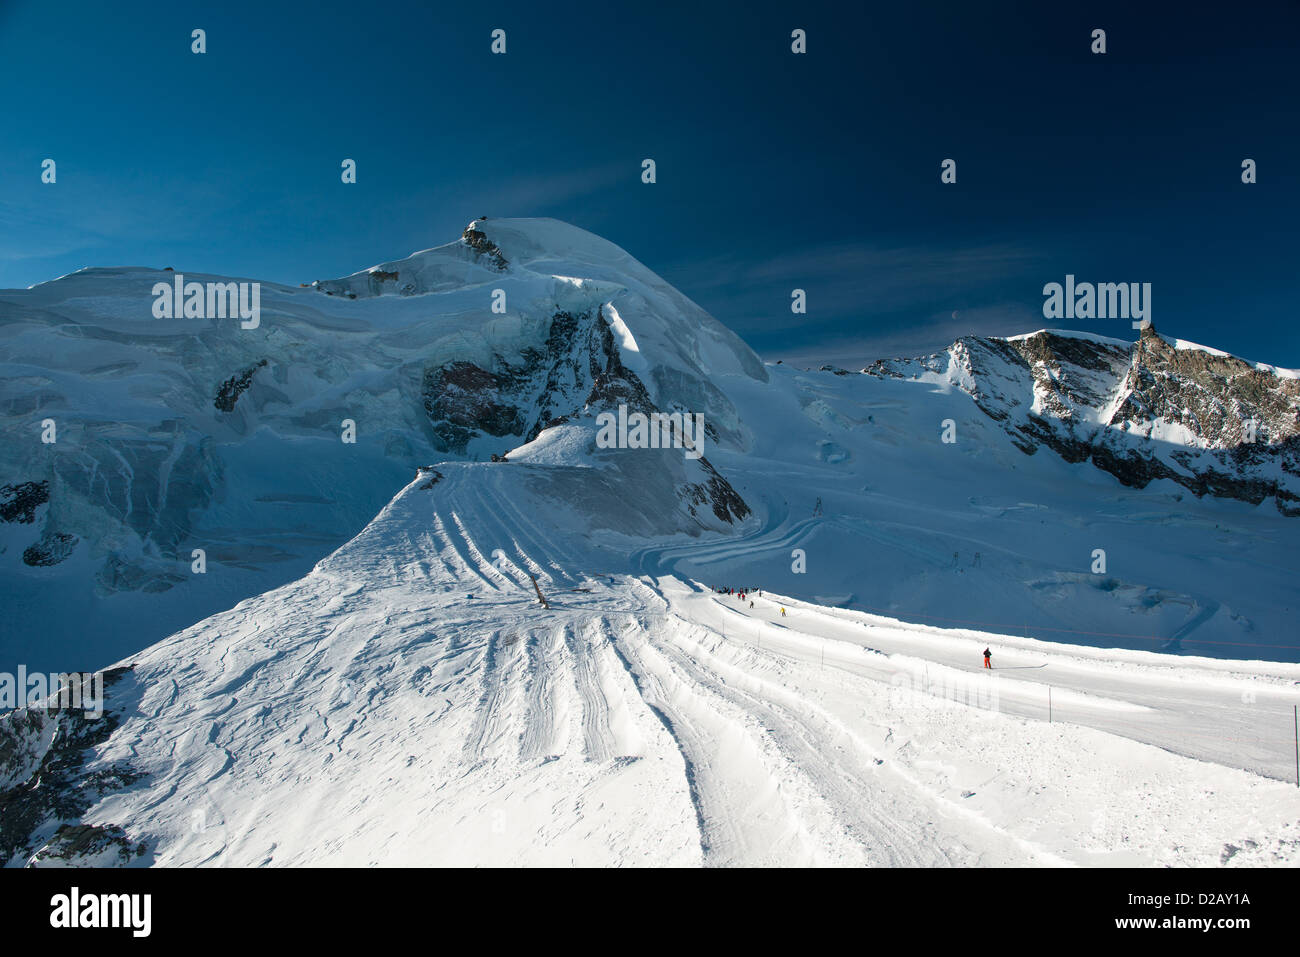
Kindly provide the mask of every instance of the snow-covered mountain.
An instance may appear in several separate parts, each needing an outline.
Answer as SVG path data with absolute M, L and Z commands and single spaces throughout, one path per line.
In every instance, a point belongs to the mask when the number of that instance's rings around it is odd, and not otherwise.
M 974 614 L 983 620 L 1142 636 L 1135 645 L 1197 633 L 1219 653 L 1250 656 L 1290 641 L 1290 522 L 1269 519 L 1296 513 L 1300 378 L 1146 331 L 1137 343 L 1046 330 L 1005 340 L 968 337 L 929 359 L 880 361 L 860 375 L 803 372 L 764 364 L 735 336 L 617 246 L 555 220 L 479 220 L 457 241 L 339 279 L 296 287 L 262 283 L 262 321 L 252 330 L 233 319 L 155 318 L 151 291 L 176 273 L 150 269 L 91 269 L 0 297 L 0 589 L 7 607 L 0 665 L 66 670 L 100 666 L 242 599 L 295 579 L 361 528 L 422 465 L 502 458 L 584 469 L 591 527 L 637 538 L 743 532 L 810 522 L 796 537 L 855 554 L 803 576 L 791 572 L 791 544 L 738 553 L 788 592 L 911 616 Z M 704 453 L 597 448 L 597 416 L 622 406 L 634 412 L 699 413 L 705 425 Z M 977 552 L 983 575 L 999 569 L 996 591 L 969 580 Z M 1107 572 L 1096 574 L 1093 550 L 1107 551 Z M 193 572 L 194 549 L 206 553 L 207 573 Z M 955 423 L 955 442 L 940 441 L 944 422 Z
M 576 228 L 545 219 L 470 224 L 461 240 L 339 280 L 300 287 L 261 283 L 261 322 L 249 330 L 233 319 L 155 318 L 154 284 L 173 282 L 174 271 L 137 268 L 91 269 L 0 297 L 0 583 L 7 610 L 0 664 L 64 669 L 96 667 L 252 594 L 296 578 L 357 531 L 399 490 L 416 467 L 446 458 L 489 459 L 535 439 L 541 430 L 625 404 L 632 410 L 703 413 L 709 446 L 747 447 L 746 427 L 710 377 L 731 372 L 765 382 L 764 366 L 738 338 L 620 249 Z M 607 477 L 630 467 L 646 479 L 628 497 L 638 507 L 607 516 L 615 526 L 642 535 L 731 527 L 749 510 L 708 461 L 664 452 L 654 470 L 614 449 L 600 452 Z M 207 573 L 192 573 L 193 549 L 206 552 Z M 227 282 L 226 278 L 183 272 L 186 282 Z M 546 443 L 551 450 L 573 446 L 554 432 Z M 343 441 L 348 422 L 355 428 L 355 443 Z
M 261 323 L 153 317 L 151 291 L 167 270 L 88 270 L 0 298 L 0 588 L 5 604 L 0 670 L 111 668 L 104 715 L 25 707 L 0 716 L 0 857 L 11 864 L 594 863 L 1277 863 L 1297 860 L 1289 722 L 1300 674 L 1295 636 L 1297 376 L 1147 333 L 1136 344 L 1066 332 L 959 341 L 938 357 L 882 362 L 861 373 L 762 364 L 742 342 L 615 245 L 553 220 L 474 221 L 458 241 L 336 280 L 261 287 Z M 702 415 L 704 439 L 692 448 L 605 447 L 602 415 L 623 412 Z M 996 687 L 969 683 L 988 644 L 996 646 Z M 743 600 L 710 592 L 713 584 L 763 589 Z M 208 572 L 191 574 L 192 549 L 207 551 Z
M 966 337 L 954 343 L 945 353 L 921 359 L 879 361 L 863 371 L 873 375 L 944 381 L 968 393 L 983 413 L 1003 425 L 1018 447 L 1031 456 L 1044 445 L 1071 462 L 1090 461 L 1127 485 L 1141 488 L 1158 479 L 1171 480 L 1196 494 L 1235 498 L 1256 505 L 1268 499 L 1286 516 L 1300 516 L 1300 377 L 1294 371 L 1246 361 L 1200 345 L 1161 337 L 1149 323 L 1135 343 L 1086 334 L 1046 330 L 1005 339 Z

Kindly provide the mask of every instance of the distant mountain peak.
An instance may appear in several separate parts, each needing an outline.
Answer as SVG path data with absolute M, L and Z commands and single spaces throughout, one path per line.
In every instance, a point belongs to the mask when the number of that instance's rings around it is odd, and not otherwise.
M 1251 362 L 1211 348 L 1161 335 L 1148 323 L 1134 342 L 1089 333 L 1050 329 L 1005 338 L 970 336 L 957 340 L 946 352 L 918 359 L 877 361 L 863 372 L 879 377 L 940 379 L 970 394 L 981 411 L 1000 424 L 1027 455 L 1046 445 L 1071 462 L 1089 461 L 1128 484 L 1140 488 L 1158 479 L 1169 479 L 1197 494 L 1239 499 L 1257 504 L 1272 496 L 1282 514 L 1300 516 L 1300 379 L 1294 371 Z

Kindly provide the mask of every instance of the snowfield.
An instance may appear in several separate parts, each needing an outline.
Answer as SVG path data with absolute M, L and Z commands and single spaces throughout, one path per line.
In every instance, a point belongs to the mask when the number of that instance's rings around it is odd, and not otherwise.
M 551 534 L 536 518 L 554 505 L 537 491 L 544 467 L 441 466 L 439 482 L 419 476 L 364 532 L 302 579 L 207 620 L 131 659 L 134 675 L 121 693 L 127 718 L 97 761 L 127 761 L 148 775 L 140 785 L 105 796 L 87 819 L 122 823 L 155 843 L 147 862 L 163 865 L 1269 865 L 1300 860 L 1299 796 L 1292 777 L 1291 704 L 1297 700 L 1300 667 L 1082 648 L 1023 638 L 930 628 L 765 594 L 742 602 L 685 579 L 606 572 L 599 543 Z M 538 605 L 528 575 L 535 575 L 551 607 Z M 980 667 L 985 645 L 994 648 L 992 673 Z

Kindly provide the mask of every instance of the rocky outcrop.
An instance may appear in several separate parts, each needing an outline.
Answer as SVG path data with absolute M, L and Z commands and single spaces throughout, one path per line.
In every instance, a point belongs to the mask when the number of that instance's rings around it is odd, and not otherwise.
M 475 254 L 477 258 L 481 260 L 486 259 L 492 268 L 498 271 L 505 271 L 508 265 L 508 261 L 498 246 L 488 238 L 484 232 L 476 228 L 477 221 L 470 223 L 462 233 L 462 240 Z
M 603 407 L 623 403 L 642 412 L 654 409 L 643 383 L 624 366 L 600 308 L 577 314 L 561 310 L 552 314 L 543 349 L 526 348 L 510 360 L 497 354 L 490 369 L 459 359 L 425 370 L 422 392 L 424 405 L 443 451 L 465 455 L 470 441 L 482 436 L 509 439 L 493 451 L 503 452 L 536 437 L 544 428 L 565 421 L 589 406 Z
M 214 407 L 223 412 L 232 412 L 239 398 L 249 387 L 257 371 L 268 364 L 268 360 L 264 359 L 243 369 L 223 382 L 219 388 L 214 399 Z
M 23 482 L 0 486 L 0 521 L 9 523 L 31 525 L 35 523 L 38 508 L 50 502 L 50 482 L 44 480 L 37 482 Z M 50 526 L 47 518 L 38 540 L 25 548 L 22 553 L 22 562 L 30 567 L 49 567 L 59 564 L 72 554 L 79 539 L 74 535 L 58 531 Z
M 106 794 L 132 785 L 144 776 L 127 762 L 92 765 L 91 753 L 107 740 L 121 723 L 124 706 L 119 697 L 132 673 L 128 666 L 103 672 L 102 715 L 83 706 L 91 693 L 88 676 L 70 676 L 64 680 L 85 682 L 77 696 L 65 696 L 62 702 L 78 706 L 63 706 L 54 698 L 49 707 L 19 708 L 0 717 L 0 865 L 31 862 L 125 863 L 145 850 L 143 843 L 128 838 L 119 826 L 82 822 L 81 817 Z
M 706 459 L 702 458 L 698 462 L 708 477 L 705 483 L 690 483 L 684 487 L 685 496 L 689 502 L 688 508 L 692 516 L 696 515 L 695 506 L 709 506 L 714 514 L 720 521 L 730 524 L 741 521 L 751 513 L 751 509 L 725 478 L 722 477 Z
M 441 443 L 440 450 L 463 454 L 470 440 L 481 433 L 497 437 L 520 435 L 524 428 L 523 411 L 508 401 L 510 397 L 518 392 L 525 381 L 519 370 L 502 361 L 502 372 L 496 372 L 484 369 L 467 361 L 454 361 L 438 368 L 426 370 L 422 388 L 424 407 L 433 423 L 433 429 Z
M 44 480 L 39 482 L 25 482 L 0 486 L 0 521 L 15 523 L 30 524 L 34 522 L 36 509 L 49 501 L 49 482 Z
M 147 849 L 145 843 L 132 841 L 121 827 L 112 825 L 64 824 L 60 826 L 50 841 L 33 855 L 28 866 L 99 866 L 126 865 L 136 858 L 143 857 Z
M 38 542 L 26 548 L 23 553 L 22 560 L 26 565 L 34 567 L 47 567 L 57 565 L 70 556 L 75 549 L 78 540 L 76 536 L 60 532 L 50 532 Z
M 644 383 L 624 362 L 602 308 L 598 307 L 579 313 L 559 310 L 552 314 L 543 349 L 525 349 L 511 361 L 497 355 L 491 369 L 463 360 L 454 360 L 424 371 L 423 403 L 444 451 L 465 455 L 474 441 L 493 437 L 504 440 L 483 451 L 498 462 L 510 448 L 534 440 L 544 429 L 626 406 L 628 412 L 688 412 L 684 407 L 659 408 Z M 731 524 L 751 513 L 743 498 L 703 457 L 691 467 L 700 472 L 699 480 L 682 482 L 678 496 L 689 514 L 698 517 L 697 509 L 704 506 L 721 521 Z
M 1138 489 L 1162 478 L 1177 483 L 1198 496 L 1210 495 L 1258 504 L 1270 498 L 1284 515 L 1300 514 L 1300 379 L 1218 352 L 1163 338 L 1147 325 L 1136 343 L 1080 334 L 1045 331 L 1009 339 L 966 337 L 955 342 L 946 353 L 914 360 L 883 360 L 862 371 L 880 377 L 915 378 L 926 376 L 942 378 L 971 395 L 979 409 L 1004 428 L 1021 451 L 1031 455 L 1044 446 L 1071 463 L 1088 462 Z

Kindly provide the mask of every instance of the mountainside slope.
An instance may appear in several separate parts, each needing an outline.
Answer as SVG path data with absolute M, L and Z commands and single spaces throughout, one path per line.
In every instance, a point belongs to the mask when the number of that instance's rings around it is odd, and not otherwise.
M 233 318 L 155 318 L 152 289 L 175 278 L 167 269 L 91 269 L 0 297 L 0 587 L 9 611 L 0 661 L 63 669 L 95 667 L 252 594 L 293 579 L 364 526 L 419 466 L 443 459 L 489 459 L 536 438 L 543 428 L 581 419 L 594 440 L 594 416 L 623 404 L 635 410 L 704 414 L 707 446 L 749 442 L 735 410 L 709 379 L 723 370 L 763 381 L 765 368 L 742 342 L 627 254 L 589 233 L 548 219 L 471 223 L 461 240 L 357 275 L 304 288 L 262 283 L 260 323 L 249 329 Z M 646 535 L 728 528 L 749 512 L 708 458 L 662 457 L 663 471 L 622 468 L 618 449 L 570 462 L 607 466 L 633 483 L 618 493 L 638 505 L 638 530 Z M 195 548 L 205 552 L 206 573 L 191 571 Z M 225 282 L 223 278 L 189 273 L 186 282 Z
M 111 728 L 89 736 L 87 752 L 60 767 L 59 786 L 82 800 L 52 804 L 0 833 L 8 864 L 317 865 L 494 864 L 1177 865 L 1294 863 L 1300 847 L 1289 780 L 1288 707 L 1300 674 L 1296 667 L 1100 652 L 966 631 L 951 632 L 812 606 L 771 595 L 724 599 L 685 581 L 611 573 L 622 552 L 619 534 L 592 529 L 590 503 L 574 499 L 585 478 L 538 465 L 452 464 L 420 475 L 354 539 L 298 581 L 208 619 L 129 660 L 108 693 Z M 26 756 L 0 787 L 3 820 L 51 760 L 47 719 L 22 710 L 0 718 L 0 753 Z M 997 647 L 995 673 L 979 673 L 979 648 Z M 1044 720 L 1046 684 L 1056 686 L 1054 723 Z M 536 578 L 551 607 L 538 606 L 530 577 Z
M 933 358 L 881 361 L 861 376 L 763 365 L 743 343 L 625 252 L 589 233 L 548 219 L 473 221 L 460 240 L 339 279 L 298 287 L 263 284 L 261 323 L 249 330 L 232 320 L 153 318 L 149 291 L 174 273 L 140 269 L 88 270 L 0 298 L 0 593 L 6 602 L 0 665 L 69 670 L 98 666 L 248 597 L 297 578 L 359 530 L 420 467 L 479 461 L 484 470 L 528 465 L 536 481 L 590 507 L 579 527 L 619 536 L 615 567 L 723 581 L 752 580 L 796 597 L 919 621 L 947 620 L 1053 633 L 1077 643 L 1295 661 L 1296 485 L 1297 376 L 1146 332 L 1137 344 L 1056 330 L 1003 340 L 967 337 Z M 601 417 L 618 412 L 700 416 L 700 448 L 633 448 L 607 439 Z M 207 573 L 192 573 L 193 549 L 206 552 Z M 57 442 L 41 442 L 46 420 L 57 426 Z

